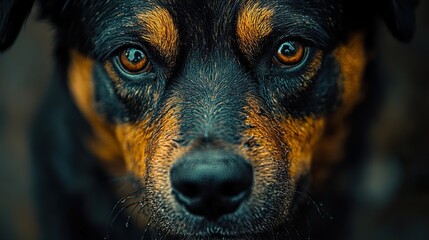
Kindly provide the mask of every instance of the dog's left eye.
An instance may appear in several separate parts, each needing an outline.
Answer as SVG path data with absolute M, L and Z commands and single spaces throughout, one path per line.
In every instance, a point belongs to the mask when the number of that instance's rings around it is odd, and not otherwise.
M 128 74 L 135 75 L 150 71 L 152 67 L 150 62 L 146 54 L 141 50 L 137 48 L 128 48 L 124 50 L 120 52 L 120 53 L 116 58 L 116 64 L 120 66 L 120 69 L 124 71 Z
M 287 41 L 283 43 L 282 43 L 277 50 L 277 51 L 273 57 L 273 60 L 274 64 L 280 67 L 285 68 L 289 68 L 294 67 L 298 65 L 304 61 L 307 50 L 305 46 L 301 43 L 297 41 Z

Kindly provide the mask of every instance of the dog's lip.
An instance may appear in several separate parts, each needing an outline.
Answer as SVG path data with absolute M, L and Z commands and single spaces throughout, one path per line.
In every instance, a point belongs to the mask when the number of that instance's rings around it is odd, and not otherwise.
M 187 211 L 185 207 L 177 203 L 173 204 L 174 208 L 167 212 L 171 214 L 166 218 L 162 218 L 162 222 L 153 226 L 159 226 L 159 231 L 168 233 L 174 239 L 226 239 L 230 240 L 235 239 L 243 239 L 243 235 L 248 239 L 268 239 L 263 237 L 271 234 L 277 232 L 279 227 L 289 220 L 288 218 L 279 213 L 279 209 L 266 208 L 262 205 L 253 206 L 254 202 L 259 203 L 255 199 L 251 198 L 241 204 L 236 212 L 224 215 L 216 219 L 208 219 L 202 216 L 195 215 Z
M 198 223 L 201 228 L 195 228 L 183 235 L 186 239 L 223 239 L 227 240 L 238 239 L 243 239 L 243 235 L 247 239 L 252 239 L 256 240 L 263 239 L 270 239 L 266 236 L 272 236 L 278 234 L 282 235 L 287 227 L 290 219 L 287 217 L 281 218 L 281 220 L 277 219 L 275 223 L 270 221 L 263 223 L 255 221 L 252 227 L 246 224 L 240 223 L 240 221 L 244 221 L 240 215 L 241 211 L 231 214 L 225 215 L 215 220 L 209 220 L 203 217 L 194 215 L 189 213 L 186 215 Z

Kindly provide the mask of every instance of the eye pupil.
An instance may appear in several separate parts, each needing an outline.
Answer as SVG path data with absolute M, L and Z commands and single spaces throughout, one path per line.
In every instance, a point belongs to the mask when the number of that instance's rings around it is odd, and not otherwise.
M 144 57 L 144 56 L 143 52 L 137 49 L 131 48 L 130 48 L 126 50 L 126 56 L 129 62 L 136 64 L 140 62 Z
M 305 54 L 305 47 L 300 43 L 296 41 L 287 41 L 283 43 L 282 43 L 278 49 L 273 59 L 273 62 L 277 65 L 281 67 L 292 67 L 296 65 L 297 65 L 303 61 Z
M 297 48 L 294 42 L 284 42 L 279 49 L 280 54 L 287 56 L 294 56 L 297 52 Z

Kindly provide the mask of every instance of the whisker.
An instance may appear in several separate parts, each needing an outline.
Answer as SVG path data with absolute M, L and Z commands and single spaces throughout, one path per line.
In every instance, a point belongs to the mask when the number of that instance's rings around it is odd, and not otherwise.
M 319 207 L 313 199 L 307 194 L 306 193 L 295 190 L 294 192 L 298 194 L 300 194 L 305 197 L 306 197 L 306 199 L 310 201 L 316 209 L 319 214 L 320 218 L 321 216 L 321 218 L 323 222 L 323 218 L 322 213 Z
M 136 203 L 134 207 L 128 215 L 125 225 L 126 228 L 130 227 L 129 226 L 129 222 L 131 217 L 136 209 L 140 204 L 139 202 L 137 205 Z
M 333 221 L 333 217 L 327 212 L 325 208 L 323 208 L 323 203 L 316 203 L 316 202 L 312 197 L 307 194 L 303 192 L 297 191 L 294 192 L 300 194 L 305 197 L 306 197 L 306 199 L 310 201 L 311 205 L 313 205 L 317 211 L 322 221 L 322 223 L 325 223 L 326 216 L 329 220 Z
M 319 221 L 322 227 L 326 227 L 330 224 L 333 219 L 323 206 L 323 203 L 317 202 L 309 195 L 307 193 L 295 190 L 296 196 L 298 197 L 302 197 L 301 201 L 310 207 L 299 207 L 299 210 L 293 214 L 290 223 L 295 230 L 299 239 L 302 237 L 306 239 L 311 239 L 312 232 L 312 228 L 311 223 L 314 221 Z M 297 231 L 293 222 L 299 226 L 300 232 Z M 330 221 L 326 221 L 327 217 Z
M 110 222 L 110 218 L 111 219 L 114 212 L 119 205 L 124 204 L 127 200 L 132 199 L 133 199 L 139 196 L 138 194 L 142 192 L 143 190 L 144 189 L 140 189 L 127 195 L 118 200 L 114 206 L 113 207 L 109 215 L 108 221 Z
M 141 238 L 139 239 L 142 240 L 145 238 L 145 237 L 149 228 L 151 227 L 153 217 L 157 211 L 162 207 L 160 205 L 158 208 L 153 211 L 152 212 L 150 215 L 144 231 Z
M 148 206 L 148 203 L 143 204 L 142 200 L 138 205 L 137 203 L 135 207 L 131 212 L 131 214 L 127 217 L 126 226 L 127 226 L 136 208 L 140 206 L 140 208 L 136 213 L 134 217 L 134 221 L 137 226 L 138 224 L 138 219 L 139 221 L 138 215 L 140 215 L 145 207 Z
M 113 225 L 113 224 L 123 211 L 133 206 L 134 205 L 139 204 L 140 202 L 140 201 L 138 202 L 134 202 L 124 206 L 125 207 L 122 207 L 114 217 L 110 223 L 110 227 L 114 226 Z

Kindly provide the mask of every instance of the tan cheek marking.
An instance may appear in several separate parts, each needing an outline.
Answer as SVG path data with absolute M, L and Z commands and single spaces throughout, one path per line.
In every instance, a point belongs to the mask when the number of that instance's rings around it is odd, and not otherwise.
M 71 57 L 71 62 L 68 73 L 68 85 L 75 102 L 87 121 L 90 125 L 94 134 L 86 139 L 86 143 L 89 148 L 96 156 L 105 161 L 108 162 L 111 169 L 116 172 L 122 172 L 121 166 L 122 160 L 122 153 L 119 147 L 119 145 L 113 133 L 112 127 L 105 123 L 100 116 L 98 116 L 94 107 L 94 89 L 92 75 L 93 71 L 94 61 L 73 50 L 70 55 Z
M 315 145 L 319 139 L 323 131 L 325 124 L 325 120 L 321 118 L 307 117 L 300 119 L 284 118 L 280 120 L 271 119 L 259 113 L 260 112 L 257 101 L 251 99 L 246 110 L 247 113 L 246 124 L 253 127 L 243 133 L 245 139 L 253 139 L 257 146 L 250 146 L 250 150 L 246 150 L 243 146 L 241 150 L 255 165 L 269 166 L 258 169 L 259 174 L 267 178 L 272 178 L 272 175 L 276 172 L 276 168 L 284 168 L 289 167 L 288 172 L 293 180 L 297 180 L 300 175 L 309 171 Z
M 251 58 L 258 49 L 258 47 L 263 38 L 267 36 L 272 32 L 271 19 L 275 11 L 267 7 L 261 7 L 259 3 L 253 3 L 248 2 L 241 10 L 238 17 L 237 24 L 237 34 L 239 42 L 239 46 L 242 52 Z
M 172 65 L 175 63 L 175 58 L 178 53 L 178 31 L 175 26 L 174 21 L 170 13 L 165 9 L 158 6 L 150 10 L 144 12 L 138 15 L 138 18 L 142 23 L 144 30 L 143 38 L 147 41 L 152 45 L 159 49 L 160 53 L 164 55 Z
M 251 127 L 243 132 L 243 141 L 238 150 L 245 158 L 250 160 L 254 169 L 255 175 L 254 196 L 262 196 L 265 192 L 269 185 L 277 184 L 276 176 L 279 168 L 287 169 L 288 165 L 286 158 L 287 146 L 282 138 L 280 129 L 278 129 L 271 119 L 261 113 L 261 109 L 257 100 L 250 98 L 246 107 L 245 106 L 246 117 L 245 124 Z
M 170 169 L 173 163 L 187 152 L 189 148 L 179 147 L 174 140 L 178 138 L 179 130 L 179 121 L 177 117 L 178 108 L 170 108 L 171 104 L 167 103 L 166 106 L 167 111 L 158 119 L 150 123 L 149 120 L 143 120 L 137 123 L 117 125 L 115 131 L 124 153 L 126 168 L 143 183 L 148 192 L 144 197 L 150 199 L 147 204 L 156 204 L 147 209 L 149 213 L 140 214 L 137 216 L 138 220 L 138 225 L 143 228 L 147 228 L 148 214 L 157 214 L 149 209 L 159 209 L 160 205 L 165 207 L 165 205 L 170 206 L 174 205 L 174 200 L 172 195 L 169 177 Z M 126 210 L 132 212 L 132 208 Z
M 314 180 L 315 184 L 323 183 L 333 165 L 341 159 L 344 154 L 343 145 L 345 140 L 348 135 L 348 126 L 344 123 L 345 118 L 349 115 L 354 106 L 362 99 L 364 93 L 362 87 L 362 80 L 368 58 L 366 54 L 364 45 L 365 35 L 362 33 L 357 33 L 351 35 L 348 42 L 339 46 L 333 53 L 340 66 L 343 90 L 343 105 L 338 109 L 336 113 L 327 120 L 327 129 L 329 129 L 318 144 L 316 154 L 313 170 Z
M 184 154 L 188 150 L 178 147 L 174 140 L 178 138 L 179 132 L 179 121 L 176 115 L 179 109 L 171 108 L 160 119 L 150 124 L 148 120 L 144 120 L 134 124 L 125 124 L 116 126 L 116 134 L 123 150 L 127 169 L 131 170 L 136 176 L 143 177 L 149 172 L 152 181 L 154 181 L 154 186 L 156 186 L 164 184 L 162 180 L 168 178 L 169 170 L 174 161 Z M 148 171 L 148 164 L 152 167 Z
M 170 201 L 170 205 L 173 205 L 175 200 L 172 198 L 171 189 L 170 178 L 169 176 L 172 165 L 183 156 L 191 150 L 191 146 L 183 147 L 178 145 L 174 140 L 177 140 L 179 136 L 180 126 L 177 116 L 179 109 L 175 108 L 169 111 L 162 119 L 162 125 L 159 129 L 154 138 L 153 145 L 154 148 L 152 152 L 151 167 L 149 173 L 153 181 L 153 190 L 156 192 L 163 191 L 165 201 Z
M 286 118 L 281 123 L 281 128 L 283 131 L 283 137 L 290 148 L 288 158 L 291 163 L 289 171 L 291 178 L 296 181 L 302 175 L 309 172 L 316 144 L 322 135 L 325 124 L 325 120 L 322 118 L 317 118 L 310 116 L 302 119 L 296 119 Z
M 153 129 L 148 127 L 148 122 L 149 121 L 145 120 L 135 124 L 123 124 L 116 126 L 115 132 L 124 153 L 124 158 L 127 170 L 130 170 L 136 174 L 136 176 L 145 176 L 146 172 L 146 160 L 148 153 L 149 147 L 149 143 L 153 136 Z
M 245 140 L 251 140 L 247 143 L 249 146 L 249 151 L 245 154 L 250 157 L 250 159 L 256 162 L 261 161 L 268 159 L 277 160 L 283 157 L 283 150 L 286 146 L 282 138 L 280 130 L 273 122 L 273 121 L 266 116 L 260 113 L 262 112 L 257 101 L 253 99 L 250 99 L 247 106 L 245 107 L 246 115 L 245 125 L 251 126 L 248 130 L 244 131 L 243 135 Z

